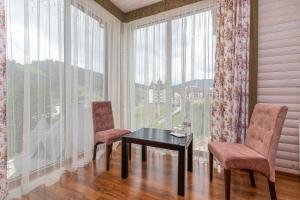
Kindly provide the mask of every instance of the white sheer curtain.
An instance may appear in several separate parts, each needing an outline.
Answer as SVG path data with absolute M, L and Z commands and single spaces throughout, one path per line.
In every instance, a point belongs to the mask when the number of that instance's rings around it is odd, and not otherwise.
M 8 178 L 10 183 L 10 187 L 14 187 L 18 185 L 22 186 L 20 192 L 26 192 L 31 189 L 33 181 L 38 184 L 42 180 L 38 179 L 52 170 L 58 173 L 52 175 L 53 178 L 63 171 L 59 170 L 65 157 L 65 151 L 64 147 L 65 137 L 65 119 L 64 115 L 65 111 L 65 104 L 63 95 L 64 91 L 64 13 L 64 4 L 63 0 L 51 1 L 11 0 L 6 2 L 7 28 L 7 91 L 8 97 L 7 112 L 8 134 Z M 45 168 L 50 165 L 53 165 L 53 169 Z
M 106 45 L 107 50 L 106 59 L 107 60 L 106 64 L 107 68 L 106 69 L 107 83 L 106 98 L 112 102 L 112 106 L 114 118 L 114 122 L 116 127 L 123 127 L 123 120 L 121 114 L 121 110 L 122 105 L 121 104 L 122 100 L 121 93 L 122 86 L 121 81 L 122 70 L 121 59 L 121 24 L 119 21 L 111 20 L 110 23 L 107 23 Z
M 118 48 L 119 43 L 115 43 L 109 46 L 105 42 L 107 38 L 113 41 L 120 41 L 120 22 L 113 17 L 93 1 L 87 0 L 10 0 L 6 2 L 7 32 L 7 81 L 8 103 L 7 108 L 8 130 L 8 174 L 10 190 L 9 197 L 17 196 L 27 192 L 41 184 L 50 184 L 57 180 L 64 170 L 73 170 L 85 164 L 91 160 L 93 144 L 93 137 L 90 101 L 101 100 L 114 96 L 107 93 L 108 75 L 113 79 L 113 73 L 108 73 L 106 67 L 109 63 L 112 69 L 118 70 L 120 62 L 113 64 L 113 60 L 118 59 L 117 55 L 108 56 L 108 51 Z M 112 88 L 118 86 L 113 84 Z
M 213 80 L 214 44 L 213 25 L 213 1 L 204 1 L 193 5 L 155 16 L 133 22 L 127 25 L 127 34 L 126 39 L 128 43 L 128 58 L 126 67 L 128 72 L 127 76 L 129 84 L 125 93 L 131 98 L 127 103 L 130 114 L 126 124 L 133 130 L 143 127 L 147 127 L 169 129 L 173 129 L 180 126 L 183 121 L 190 121 L 192 125 L 192 131 L 194 134 L 194 149 L 199 153 L 206 153 L 207 143 L 210 138 L 211 96 Z
M 71 167 L 75 168 L 90 161 L 92 156 L 91 152 L 93 148 L 93 134 L 91 108 L 91 101 L 96 100 L 104 100 L 104 67 L 105 63 L 104 40 L 105 25 L 102 19 L 97 16 L 88 6 L 81 1 L 72 0 L 70 8 L 70 26 L 71 34 L 70 41 L 66 37 L 67 43 L 70 42 L 70 52 L 71 64 L 66 66 L 66 88 L 65 92 L 66 98 L 66 130 L 67 138 L 72 140 L 66 142 L 68 153 L 72 159 Z M 82 163 L 78 162 L 80 159 Z

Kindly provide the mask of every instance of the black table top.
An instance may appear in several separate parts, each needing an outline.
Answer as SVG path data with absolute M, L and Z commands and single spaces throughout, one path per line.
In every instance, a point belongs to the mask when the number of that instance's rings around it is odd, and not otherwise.
M 182 138 L 176 137 L 170 134 L 173 131 L 169 130 L 165 130 L 150 128 L 142 128 L 135 131 L 124 136 L 122 137 L 125 138 L 137 140 L 147 141 L 156 142 L 167 144 L 182 146 L 187 146 L 190 142 L 192 139 L 192 134 L 190 134 L 185 137 L 180 137 Z

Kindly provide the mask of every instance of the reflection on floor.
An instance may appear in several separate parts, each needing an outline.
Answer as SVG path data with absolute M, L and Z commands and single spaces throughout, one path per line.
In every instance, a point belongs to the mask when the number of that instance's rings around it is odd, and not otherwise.
M 149 156 L 147 163 L 141 163 L 141 155 L 133 150 L 132 160 L 130 161 L 129 176 L 127 180 L 122 180 L 120 173 L 120 147 L 113 154 L 111 162 L 111 169 L 108 173 L 105 169 L 105 159 L 97 160 L 96 163 L 91 163 L 87 166 L 78 170 L 77 172 L 66 172 L 57 183 L 49 187 L 41 186 L 23 197 L 24 200 L 41 200 L 43 199 L 52 200 L 63 199 L 61 200 L 74 199 L 97 199 L 101 200 L 116 199 L 125 199 L 132 200 L 139 199 L 148 200 L 152 199 L 157 200 L 162 199 L 166 200 L 181 199 L 205 200 L 212 199 L 224 199 L 224 185 L 223 174 L 215 171 L 214 176 L 214 181 L 210 184 L 208 176 L 208 168 L 206 164 L 200 163 L 194 161 L 194 173 L 187 172 L 186 197 L 181 197 L 176 195 L 177 191 L 177 158 L 169 156 Z M 257 200 L 269 199 L 268 187 L 266 178 L 259 174 L 255 174 L 257 188 L 252 188 L 249 182 L 248 174 L 240 171 L 234 171 L 232 174 L 232 200 L 242 200 L 246 199 Z M 276 185 L 278 199 L 300 200 L 300 178 L 279 174 L 277 174 Z

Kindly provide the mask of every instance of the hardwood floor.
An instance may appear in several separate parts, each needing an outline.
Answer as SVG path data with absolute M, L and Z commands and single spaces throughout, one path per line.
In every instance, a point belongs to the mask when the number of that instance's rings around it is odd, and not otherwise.
M 148 200 L 152 199 L 157 200 L 162 199 L 166 200 L 181 199 L 201 200 L 216 199 L 224 200 L 224 184 L 223 173 L 218 173 L 215 169 L 213 182 L 210 184 L 208 165 L 194 161 L 193 173 L 187 171 L 186 192 L 185 197 L 177 196 L 177 157 L 148 155 L 147 163 L 141 163 L 141 152 L 132 151 L 132 158 L 129 164 L 129 177 L 125 181 L 121 177 L 121 169 L 120 146 L 117 151 L 113 153 L 111 161 L 110 171 L 106 172 L 105 157 L 75 172 L 66 172 L 57 183 L 51 186 L 40 186 L 21 198 L 24 200 L 56 200 L 60 199 L 64 200 L 73 199 L 97 199 L 101 200 L 114 199 L 125 199 L 132 200 L 139 199 Z M 266 178 L 259 174 L 255 174 L 256 184 L 256 188 L 251 187 L 248 172 L 232 171 L 231 200 L 240 200 L 249 199 L 258 200 L 269 199 L 268 184 Z M 300 200 L 300 177 L 293 177 L 281 174 L 277 174 L 276 179 L 276 186 L 278 199 L 287 200 Z

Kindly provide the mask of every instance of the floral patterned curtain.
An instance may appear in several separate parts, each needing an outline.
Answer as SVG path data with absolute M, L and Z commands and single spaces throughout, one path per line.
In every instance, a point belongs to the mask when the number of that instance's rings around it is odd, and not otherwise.
M 4 0 L 0 0 L 0 199 L 4 199 L 6 197 L 7 191 L 7 147 L 6 124 L 6 44 L 5 46 L 6 40 L 6 34 L 5 19 L 4 4 Z
M 250 23 L 250 0 L 218 0 L 216 13 L 217 17 L 217 42 L 216 51 L 215 74 L 213 95 L 212 118 L 212 123 L 211 132 L 213 141 L 217 141 L 235 143 L 243 143 L 245 137 L 246 129 L 248 125 L 248 75 L 249 71 Z

